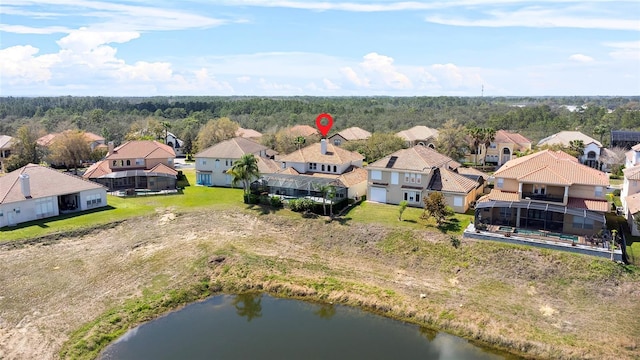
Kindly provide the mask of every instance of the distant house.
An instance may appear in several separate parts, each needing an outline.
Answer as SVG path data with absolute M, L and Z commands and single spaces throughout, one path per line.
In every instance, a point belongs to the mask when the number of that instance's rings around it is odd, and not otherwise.
M 618 130 L 612 130 L 611 132 L 610 147 L 619 147 L 629 149 L 640 142 L 640 132 L 636 131 Z
M 0 135 L 0 172 L 4 172 L 6 167 L 5 161 L 9 158 L 13 149 L 16 139 L 10 136 L 6 135 Z
M 483 143 L 480 147 L 480 152 L 477 156 L 477 162 L 475 158 L 477 154 L 469 154 L 466 159 L 471 162 L 481 163 L 483 160 L 488 164 L 494 164 L 499 166 L 516 157 L 516 153 L 531 150 L 531 141 L 525 137 L 517 133 L 510 132 L 503 130 L 498 130 L 495 135 L 493 140 L 487 149 Z
M 475 212 L 476 224 L 481 223 L 493 225 L 500 225 L 569 234 L 590 235 L 597 233 L 606 225 L 605 214 L 609 209 L 609 204 L 605 196 L 605 190 L 610 183 L 607 174 L 579 163 L 576 158 L 561 151 L 544 150 L 533 154 L 510 160 L 494 173 L 494 189 L 487 195 L 478 200 Z
M 219 186 L 232 187 L 232 176 L 227 173 L 235 161 L 239 160 L 244 154 L 252 154 L 259 159 L 258 164 L 262 171 L 278 170 L 278 165 L 268 158 L 268 148 L 254 141 L 241 137 L 236 137 L 218 143 L 195 154 L 196 180 L 196 185 L 211 186 Z
M 433 192 L 442 192 L 449 206 L 459 213 L 464 213 L 475 200 L 477 194 L 481 193 L 484 185 L 484 178 L 480 174 L 469 172 L 463 174 L 457 173 L 461 165 L 452 159 L 435 151 L 429 147 L 418 145 L 397 151 L 367 166 L 368 176 L 368 188 L 367 199 L 375 202 L 391 204 L 399 204 L 402 200 L 407 201 L 409 205 L 419 207 L 423 206 L 423 198 Z
M 262 137 L 262 133 L 252 129 L 247 129 L 239 127 L 235 134 L 236 137 L 241 137 L 253 140 L 258 140 Z
M 88 181 L 76 176 L 63 173 L 50 168 L 33 164 L 29 164 L 0 178 L 0 227 L 9 226 L 14 226 L 21 223 L 56 216 L 65 213 L 72 213 L 107 206 L 106 188 L 101 185 Z
M 97 148 L 101 147 L 106 148 L 105 140 L 104 137 L 98 135 L 90 132 L 82 131 L 83 134 L 92 152 Z M 62 133 L 51 133 L 43 136 L 37 139 L 37 144 L 42 147 L 48 148 L 61 136 L 66 132 L 71 132 L 74 130 L 67 130 Z
M 357 198 L 366 194 L 366 181 L 367 177 L 366 170 L 362 169 L 363 157 L 358 153 L 345 150 L 322 139 L 320 143 L 315 143 L 286 155 L 279 159 L 281 172 L 263 175 L 262 180 L 268 187 L 271 194 L 287 197 L 309 197 L 318 199 L 322 197 L 319 189 L 324 185 L 334 186 L 336 190 L 336 202 L 345 198 Z
M 562 131 L 552 135 L 539 141 L 538 144 L 539 147 L 547 145 L 551 146 L 555 145 L 559 145 L 569 148 L 571 141 L 582 141 L 584 145 L 583 154 L 579 159 L 581 163 L 595 169 L 602 169 L 602 163 L 600 158 L 602 153 L 602 144 L 598 141 L 578 131 Z
M 639 229 L 634 225 L 633 218 L 640 210 L 640 164 L 629 167 L 623 170 L 624 177 L 622 191 L 621 189 L 620 197 L 623 209 L 623 213 L 625 217 L 629 221 L 629 225 L 632 230 L 634 236 L 640 235 Z
M 329 137 L 329 142 L 336 146 L 340 146 L 346 142 L 360 140 L 365 140 L 371 137 L 371 133 L 365 130 L 358 127 L 350 127 L 339 132 Z
M 105 159 L 94 164 L 85 171 L 83 178 L 102 184 L 111 191 L 130 189 L 145 189 L 154 191 L 175 189 L 178 173 L 174 168 L 175 153 L 172 147 L 157 141 L 141 140 L 127 142 L 113 149 L 111 143 L 108 154 Z
M 174 151 L 177 157 L 183 156 L 186 155 L 183 151 L 182 149 L 184 144 L 183 140 L 179 139 L 176 135 L 170 132 L 166 132 L 165 144 L 171 147 Z
M 315 135 L 319 136 L 319 133 L 317 129 L 308 125 L 296 125 L 286 130 L 289 135 L 293 136 L 297 136 L 310 137 Z
M 420 126 L 415 126 L 409 129 L 398 132 L 396 135 L 404 139 L 408 148 L 416 145 L 427 146 L 435 150 L 435 146 L 438 135 L 438 130 L 430 128 L 426 126 L 418 125 Z

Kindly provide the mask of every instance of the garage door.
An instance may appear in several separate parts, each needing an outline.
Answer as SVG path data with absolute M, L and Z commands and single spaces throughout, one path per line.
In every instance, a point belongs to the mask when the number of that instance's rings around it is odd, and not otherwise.
M 375 202 L 386 203 L 386 190 L 385 188 L 381 188 L 371 187 L 370 190 L 371 188 L 370 200 Z

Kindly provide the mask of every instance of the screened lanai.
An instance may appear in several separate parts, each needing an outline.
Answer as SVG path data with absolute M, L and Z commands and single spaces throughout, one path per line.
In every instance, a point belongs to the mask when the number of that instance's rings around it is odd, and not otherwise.
M 315 176 L 287 174 L 264 174 L 260 182 L 262 186 L 267 186 L 269 194 L 274 195 L 281 196 L 285 198 L 299 198 L 304 197 L 322 200 L 323 195 L 321 189 L 325 186 L 334 186 L 336 190 L 335 200 L 338 201 L 347 197 L 347 189 L 342 182 L 334 178 Z

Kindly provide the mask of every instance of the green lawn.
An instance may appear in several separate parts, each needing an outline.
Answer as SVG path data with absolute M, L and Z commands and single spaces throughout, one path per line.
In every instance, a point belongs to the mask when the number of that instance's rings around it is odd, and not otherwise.
M 20 239 L 28 239 L 53 233 L 70 231 L 90 227 L 94 227 L 137 216 L 143 216 L 155 213 L 157 209 L 164 209 L 169 208 L 175 212 L 186 212 L 207 207 L 215 207 L 243 206 L 242 189 L 213 188 L 194 186 L 186 186 L 181 193 L 173 195 L 144 196 L 123 198 L 108 195 L 108 207 L 79 214 L 64 215 L 21 224 L 16 227 L 5 227 L 0 229 L 0 241 L 6 241 Z M 187 178 L 188 184 L 195 184 L 195 169 L 185 169 L 184 173 Z

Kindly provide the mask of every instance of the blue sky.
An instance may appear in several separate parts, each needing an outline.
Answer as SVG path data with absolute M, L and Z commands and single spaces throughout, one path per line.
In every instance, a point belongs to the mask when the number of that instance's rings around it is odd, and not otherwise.
M 346 95 L 449 96 L 640 95 L 640 1 L 573 0 L 557 1 L 481 0 L 401 1 L 382 0 L 318 1 L 255 0 L 189 1 L 146 0 L 2 0 L 0 7 L 0 96 L 49 96 L 72 95 L 112 96 L 199 95 L 297 95 L 342 96 Z

